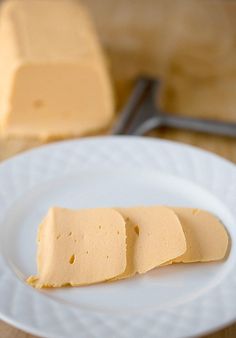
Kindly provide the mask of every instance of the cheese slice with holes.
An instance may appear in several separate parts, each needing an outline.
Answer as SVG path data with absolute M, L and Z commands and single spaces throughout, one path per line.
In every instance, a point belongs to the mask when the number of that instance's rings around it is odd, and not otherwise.
M 116 277 L 116 279 L 126 278 L 137 273 L 144 273 L 162 264 L 183 254 L 186 250 L 186 242 L 183 230 L 179 220 L 175 213 L 170 208 L 159 206 L 152 207 L 117 208 L 124 218 L 126 222 L 127 244 L 127 266 L 125 272 L 120 276 Z
M 106 62 L 89 15 L 77 0 L 9 0 L 2 3 L 0 11 L 0 47 L 1 51 L 0 64 L 0 120 L 2 133 L 6 135 L 36 137 L 43 139 L 82 135 L 96 132 L 108 126 L 112 120 L 114 107 L 112 90 Z
M 30 284 L 38 288 L 45 287 L 59 287 L 67 285 L 75 286 L 96 283 L 108 280 L 124 272 L 126 265 L 126 232 L 124 219 L 118 212 L 112 209 L 86 209 L 78 211 L 60 208 L 51 208 L 45 219 L 40 226 L 38 236 L 38 255 L 37 259 L 38 267 L 38 275 L 29 277 L 27 281 Z
M 186 239 L 187 249 L 185 253 L 179 257 L 173 260 L 172 262 L 181 262 L 185 263 L 198 262 L 204 262 L 215 261 L 220 260 L 224 258 L 227 252 L 228 246 L 228 235 L 226 230 L 222 223 L 212 214 L 206 211 L 198 209 L 188 208 L 173 208 L 172 210 L 176 213 L 180 221 L 183 228 Z

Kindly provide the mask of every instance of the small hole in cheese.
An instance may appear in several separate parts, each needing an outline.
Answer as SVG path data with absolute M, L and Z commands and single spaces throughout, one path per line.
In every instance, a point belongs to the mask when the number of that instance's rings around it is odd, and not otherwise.
M 107 260 L 109 258 L 108 254 L 107 256 Z
M 192 213 L 194 216 L 198 214 L 199 213 L 199 209 L 195 208 L 196 209 L 193 209 Z
M 69 232 L 68 235 L 68 237 L 72 235 L 72 232 Z
M 134 228 L 135 233 L 139 236 L 139 228 L 140 227 L 136 226 Z
M 61 234 L 58 234 L 56 238 L 57 239 L 59 239 L 61 236 Z
M 69 263 L 72 264 L 75 262 L 75 255 L 73 254 L 70 258 Z
M 86 251 L 86 255 L 87 254 L 90 252 Z
M 120 233 L 118 230 L 117 232 L 118 236 Z
M 33 101 L 33 106 L 38 109 L 43 107 L 44 105 L 44 104 L 43 100 L 39 99 L 37 99 Z
M 101 226 L 100 224 L 99 227 L 100 231 L 102 227 Z

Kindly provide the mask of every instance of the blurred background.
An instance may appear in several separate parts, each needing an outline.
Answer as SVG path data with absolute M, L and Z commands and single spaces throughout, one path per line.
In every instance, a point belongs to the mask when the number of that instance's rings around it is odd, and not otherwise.
M 161 106 L 164 111 L 179 115 L 210 118 L 236 122 L 236 2 L 228 0 L 147 0 L 143 1 L 113 0 L 84 0 L 83 3 L 88 6 L 93 17 L 102 43 L 108 55 L 112 74 L 116 90 L 118 110 L 122 107 L 130 93 L 135 78 L 140 74 L 147 74 L 161 78 L 162 82 L 161 97 Z M 225 146 L 229 145 L 235 146 L 236 142 L 223 137 L 217 137 L 180 131 L 168 130 L 162 130 L 151 134 L 193 144 L 200 144 L 207 148 L 236 161 L 236 154 Z
M 219 0 L 156 0 L 136 1 L 120 0 L 122 1 L 106 0 L 95 1 L 89 0 L 84 0 L 93 16 L 102 42 L 109 56 L 111 68 L 117 91 L 120 105 L 125 99 L 132 81 L 138 74 L 148 74 L 162 78 L 164 82 L 162 96 L 162 107 L 167 110 L 199 116 L 209 115 L 214 118 L 227 112 L 229 120 L 235 120 L 236 114 L 235 110 L 236 100 L 235 92 L 236 86 L 235 78 L 236 72 L 236 5 L 235 1 Z
M 236 2 L 228 0 L 137 0 L 133 1 L 123 0 L 83 0 L 82 2 L 88 7 L 96 26 L 101 41 L 107 55 L 115 90 L 117 112 L 124 105 L 130 94 L 134 82 L 138 75 L 143 74 L 159 77 L 162 81 L 160 104 L 164 111 L 179 115 L 210 118 L 236 122 Z M 236 153 L 233 151 L 236 141 L 228 138 L 197 133 L 161 129 L 150 134 L 152 135 L 199 145 L 210 150 L 236 161 Z M 6 141 L 0 138 L 0 160 L 8 157 L 15 153 L 33 146 L 41 144 L 41 141 L 13 140 Z

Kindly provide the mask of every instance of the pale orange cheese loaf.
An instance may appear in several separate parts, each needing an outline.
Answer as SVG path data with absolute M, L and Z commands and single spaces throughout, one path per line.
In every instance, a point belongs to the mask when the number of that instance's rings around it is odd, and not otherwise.
M 44 139 L 83 135 L 96 132 L 108 126 L 113 118 L 114 105 L 111 84 L 105 59 L 91 20 L 86 10 L 75 0 L 10 0 L 2 2 L 0 10 L 0 124 L 3 135 L 11 135 L 25 137 L 35 137 Z
M 124 272 L 126 265 L 126 236 L 125 223 L 121 215 L 116 211 L 112 209 L 101 208 L 96 209 L 72 210 L 61 208 L 51 208 L 46 217 L 40 226 L 38 234 L 38 253 L 37 257 L 38 275 L 29 277 L 27 281 L 30 284 L 38 288 L 45 287 L 59 287 L 67 285 L 76 286 L 96 283 L 108 280 Z

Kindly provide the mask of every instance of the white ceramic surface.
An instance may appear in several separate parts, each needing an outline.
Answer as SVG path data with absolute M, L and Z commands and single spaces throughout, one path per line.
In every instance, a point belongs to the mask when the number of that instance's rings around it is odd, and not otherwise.
M 196 336 L 221 327 L 236 319 L 236 166 L 214 155 L 189 146 L 171 142 L 133 137 L 101 137 L 57 143 L 22 154 L 0 165 L 0 318 L 17 327 L 40 336 L 58 338 L 76 337 L 81 338 L 160 338 L 166 337 L 171 338 Z M 86 287 L 39 291 L 28 286 L 24 281 L 27 276 L 36 272 L 36 240 L 37 226 L 49 207 L 53 205 L 75 208 L 111 206 L 152 205 L 161 204 L 199 207 L 213 212 L 223 221 L 231 237 L 231 250 L 225 262 L 168 266 L 153 270 L 145 275 L 122 281 Z

